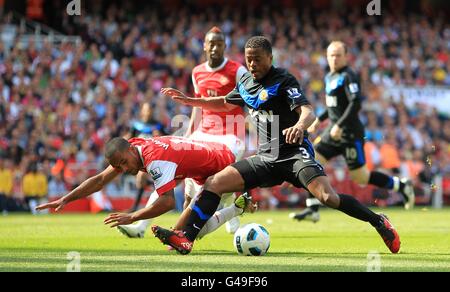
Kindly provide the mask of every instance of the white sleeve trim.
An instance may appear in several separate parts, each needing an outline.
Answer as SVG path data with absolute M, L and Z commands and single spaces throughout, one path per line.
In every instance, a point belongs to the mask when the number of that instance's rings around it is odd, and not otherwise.
M 176 170 L 178 165 L 173 162 L 161 160 L 153 160 L 147 167 L 147 172 L 151 175 L 155 185 L 156 190 L 157 190 L 164 186 L 168 183 L 175 179 Z
M 191 76 L 194 89 L 195 94 L 199 94 L 199 89 L 196 81 L 194 77 L 194 74 L 191 75 Z

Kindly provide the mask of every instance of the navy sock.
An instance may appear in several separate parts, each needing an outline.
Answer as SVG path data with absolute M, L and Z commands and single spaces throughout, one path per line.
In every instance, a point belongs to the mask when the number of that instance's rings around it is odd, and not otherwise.
M 350 216 L 363 221 L 368 222 L 374 227 L 378 227 L 382 224 L 382 220 L 381 216 L 373 212 L 362 204 L 352 196 L 343 194 L 339 194 L 340 201 L 340 205 L 337 209 L 341 211 Z
M 370 172 L 369 183 L 370 184 L 383 188 L 388 189 L 393 189 L 394 187 L 394 181 L 393 177 L 387 175 L 383 173 L 375 171 Z
M 209 219 L 216 211 L 220 201 L 220 196 L 215 193 L 205 190 L 204 190 L 197 196 L 199 196 L 196 202 L 192 208 L 192 212 L 188 219 L 184 230 L 186 236 L 190 241 L 194 241 L 200 231 Z
M 309 207 L 312 211 L 316 212 L 320 211 L 319 210 L 320 205 L 313 205 Z
M 408 200 L 403 191 L 405 186 L 405 184 L 397 177 L 389 176 L 383 173 L 375 171 L 372 171 L 369 178 L 369 183 L 379 187 L 400 192 L 400 194 L 402 194 L 404 200 Z M 394 181 L 398 181 L 397 187 Z

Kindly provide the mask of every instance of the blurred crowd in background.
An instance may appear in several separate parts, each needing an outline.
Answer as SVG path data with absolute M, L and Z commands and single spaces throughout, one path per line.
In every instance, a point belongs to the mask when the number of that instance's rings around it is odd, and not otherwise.
M 237 9 L 231 5 L 202 9 L 194 5 L 179 5 L 177 1 L 170 1 L 161 6 L 135 7 L 132 2 L 112 3 L 99 13 L 95 7 L 70 21 L 62 21 L 58 27 L 63 33 L 81 36 L 81 43 L 30 42 L 24 45 L 16 38 L 10 46 L 0 41 L 0 188 L 1 208 L 5 210 L 6 198 L 14 198 L 11 209 L 31 205 L 23 203 L 44 197 L 64 194 L 104 167 L 103 146 L 111 137 L 124 136 L 132 132 L 133 122 L 140 119 L 140 109 L 146 102 L 152 106 L 147 123 L 161 123 L 166 134 L 178 129 L 171 126 L 171 119 L 177 114 L 190 115 L 191 108 L 178 105 L 159 93 L 160 87 L 173 87 L 192 94 L 191 70 L 204 61 L 203 44 L 205 33 L 216 24 L 225 32 L 227 45 L 226 56 L 245 65 L 243 47 L 248 37 L 261 34 L 270 38 L 273 45 L 274 65 L 288 69 L 301 83 L 308 98 L 319 115 L 325 108 L 324 77 L 327 72 L 326 47 L 331 40 L 342 40 L 348 45 L 350 65 L 360 76 L 364 99 L 361 116 L 367 131 L 366 154 L 369 168 L 412 177 L 417 185 L 424 183 L 432 186 L 435 174 L 450 177 L 450 119 L 435 108 L 420 104 L 408 108 L 403 101 L 396 102 L 386 94 L 388 88 L 396 85 L 419 86 L 434 85 L 450 88 L 450 26 L 445 14 L 405 13 L 386 12 L 382 17 L 368 17 L 356 9 L 317 9 L 270 5 Z M 293 192 L 283 187 L 272 192 L 262 191 L 260 196 L 267 206 L 276 206 Z M 111 195 L 120 195 L 123 190 L 120 178 L 106 192 Z M 1 17 L 0 29 L 11 25 L 10 15 L 5 12 Z M 334 169 L 345 165 L 338 158 L 326 166 Z M 36 185 L 45 185 L 45 190 L 35 189 Z M 20 27 L 16 27 L 16 37 L 21 34 Z M 296 196 L 293 206 L 300 200 Z

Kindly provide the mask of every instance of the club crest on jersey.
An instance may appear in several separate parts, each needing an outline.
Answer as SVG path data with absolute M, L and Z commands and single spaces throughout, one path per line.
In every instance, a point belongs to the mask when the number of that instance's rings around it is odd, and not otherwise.
M 344 83 L 344 78 L 341 74 L 339 77 L 335 78 L 332 81 L 331 79 L 330 85 L 330 89 L 333 90 L 343 85 Z
M 269 96 L 268 92 L 266 91 L 268 90 L 263 89 L 259 94 L 259 96 L 258 96 L 261 101 L 267 101 Z
M 353 83 L 349 84 L 349 89 L 351 93 L 357 93 L 359 90 L 358 84 L 356 83 Z
M 152 169 L 150 170 L 150 174 L 152 177 L 152 178 L 154 181 L 158 179 L 163 175 L 159 167 L 158 167 L 154 169 Z

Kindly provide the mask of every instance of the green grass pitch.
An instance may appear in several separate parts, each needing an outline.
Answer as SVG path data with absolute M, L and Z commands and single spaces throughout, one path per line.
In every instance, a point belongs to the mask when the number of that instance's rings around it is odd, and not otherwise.
M 39 216 L 23 215 L 11 215 L 0 218 L 0 271 L 65 271 L 70 260 L 66 257 L 70 251 L 80 252 L 80 271 L 176 271 L 180 272 L 205 271 L 268 271 L 367 271 L 373 260 L 368 255 L 369 251 L 379 253 L 381 271 L 450 271 L 450 209 L 437 210 L 417 208 L 413 211 L 405 211 L 401 209 L 390 209 L 380 210 L 388 215 L 401 236 L 402 246 L 399 254 L 391 254 L 375 230 L 367 223 L 361 222 L 334 210 L 322 210 L 321 221 L 315 224 L 310 222 L 295 222 L 288 218 L 288 211 L 263 211 L 241 217 L 241 223 L 257 222 L 266 227 L 271 235 L 271 246 L 267 255 L 260 257 L 246 257 L 237 255 L 232 243 L 232 236 L 226 233 L 223 227 L 196 243 L 191 254 L 184 257 L 168 250 L 148 231 L 144 239 L 127 239 L 115 229 L 111 229 L 102 223 L 106 214 L 46 215 Z M 154 219 L 153 223 L 168 227 L 173 226 L 179 213 L 170 213 Z

